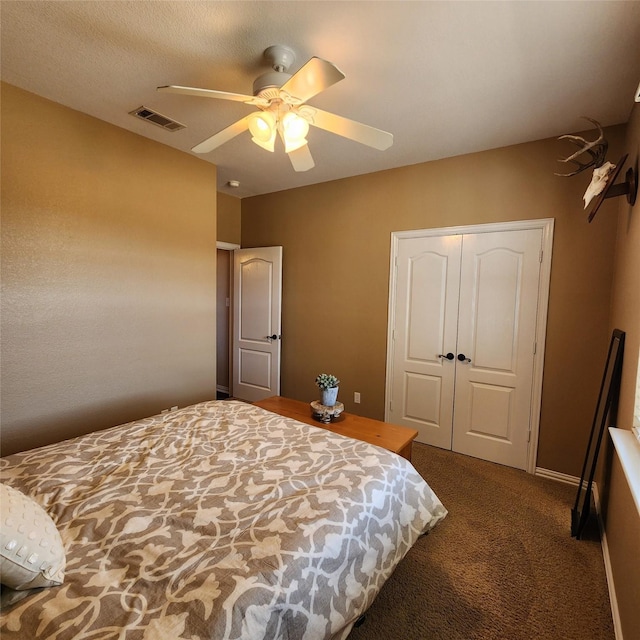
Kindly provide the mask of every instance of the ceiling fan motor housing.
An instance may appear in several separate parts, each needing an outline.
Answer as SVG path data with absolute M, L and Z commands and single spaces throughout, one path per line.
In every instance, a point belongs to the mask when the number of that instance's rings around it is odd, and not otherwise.
M 267 59 L 274 70 L 279 71 L 286 71 L 295 61 L 296 56 L 293 50 L 283 45 L 274 45 L 269 47 L 264 51 L 263 55 Z
M 264 92 L 271 89 L 279 89 L 285 82 L 291 78 L 291 74 L 275 71 L 270 71 L 258 77 L 253 84 L 253 95 L 256 96 L 260 95 Z M 271 96 L 261 96 L 263 97 L 270 98 Z M 276 97 L 277 92 L 272 96 Z
M 279 89 L 287 80 L 291 78 L 291 74 L 286 73 L 287 69 L 295 62 L 295 54 L 292 49 L 283 45 L 274 45 L 267 48 L 263 53 L 264 58 L 268 60 L 273 70 L 258 77 L 253 84 L 253 95 L 257 96 L 267 89 Z M 263 96 L 268 98 L 272 96 Z

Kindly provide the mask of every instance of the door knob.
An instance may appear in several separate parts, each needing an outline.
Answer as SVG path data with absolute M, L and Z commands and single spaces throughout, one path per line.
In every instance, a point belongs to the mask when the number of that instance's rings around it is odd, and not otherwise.
M 457 359 L 461 362 L 471 363 L 471 359 L 466 357 L 465 354 L 461 353 L 459 355 L 458 353 Z
M 279 336 L 276 334 L 274 334 L 270 336 L 266 336 L 266 338 L 270 340 L 274 340 L 278 339 Z
M 454 359 L 454 354 L 450 352 L 449 351 L 446 355 L 442 354 L 439 354 L 438 357 L 441 358 L 445 358 L 450 361 Z

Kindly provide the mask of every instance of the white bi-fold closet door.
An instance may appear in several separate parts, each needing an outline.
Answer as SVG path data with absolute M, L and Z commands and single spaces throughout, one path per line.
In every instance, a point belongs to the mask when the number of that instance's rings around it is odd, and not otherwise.
M 522 469 L 534 470 L 539 412 L 539 400 L 548 290 L 552 220 L 480 226 L 449 233 L 444 230 L 394 233 L 392 251 L 386 421 L 418 429 L 417 441 Z

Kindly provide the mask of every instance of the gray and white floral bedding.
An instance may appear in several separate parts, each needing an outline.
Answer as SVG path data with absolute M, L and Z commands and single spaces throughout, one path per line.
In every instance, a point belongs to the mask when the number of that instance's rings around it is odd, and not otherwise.
M 346 638 L 355 620 L 369 607 L 385 581 L 422 532 L 428 531 L 447 514 L 445 508 L 407 460 L 377 447 L 288 419 L 245 403 L 211 401 L 0 459 L 0 480 L 34 498 L 53 517 L 66 549 L 66 576 L 63 585 L 35 591 L 0 617 L 0 634 L 3 640 L 45 638 L 60 640 L 301 639 Z

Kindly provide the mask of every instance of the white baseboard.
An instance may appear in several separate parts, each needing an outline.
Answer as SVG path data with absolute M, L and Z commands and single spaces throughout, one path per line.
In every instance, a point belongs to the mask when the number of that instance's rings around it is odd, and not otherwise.
M 611 606 L 611 610 L 616 640 L 623 640 L 623 635 L 615 587 L 604 522 L 602 518 L 602 513 L 600 499 L 597 485 L 594 481 L 592 485 L 592 490 L 599 528 L 606 576 Z
M 557 472 L 552 470 L 536 467 L 535 471 L 535 475 L 567 484 L 578 487 L 581 478 Z
M 597 485 L 594 481 L 592 484 L 592 493 L 594 501 L 599 529 L 606 577 L 610 600 L 612 617 L 614 626 L 614 631 L 616 640 L 624 640 L 622 630 L 614 583 L 610 557 L 608 547 L 606 533 L 603 520 L 600 499 Z M 537 467 L 535 471 L 535 475 L 578 487 L 580 482 L 580 478 L 542 468 Z

